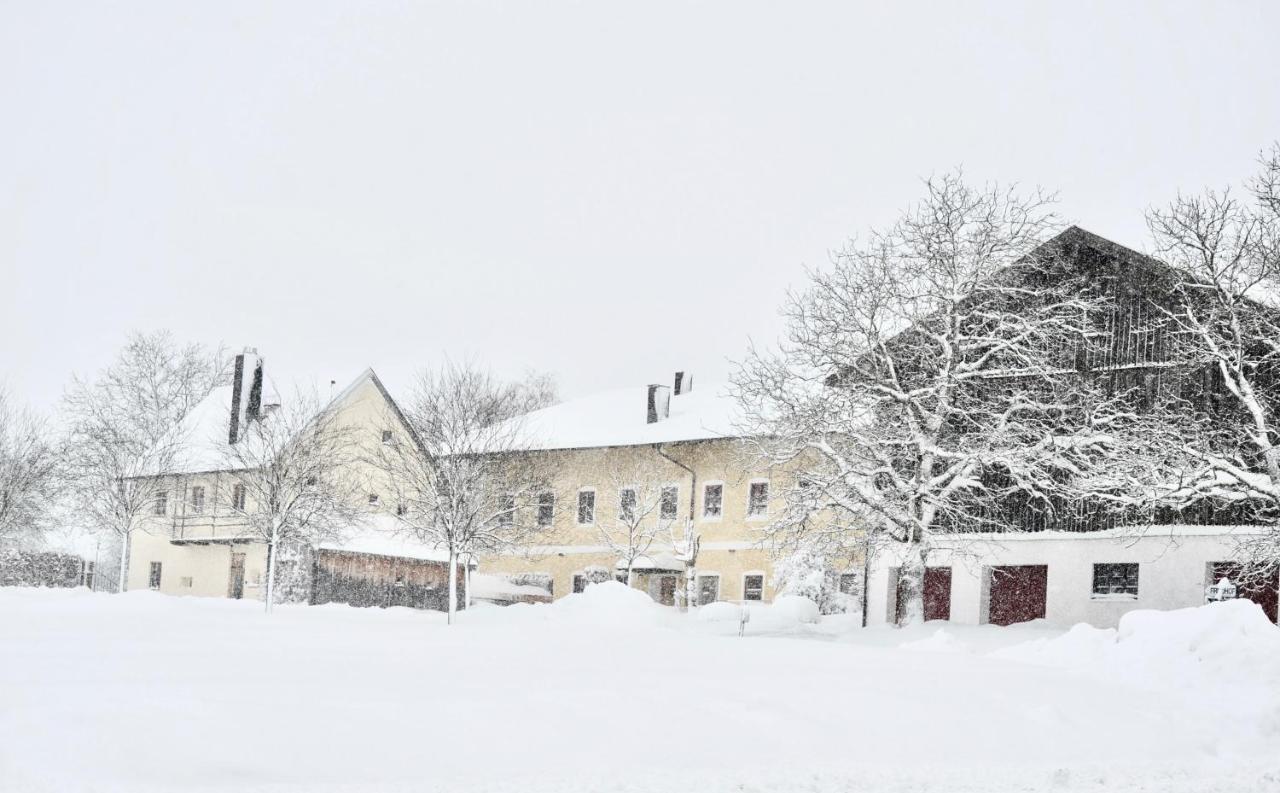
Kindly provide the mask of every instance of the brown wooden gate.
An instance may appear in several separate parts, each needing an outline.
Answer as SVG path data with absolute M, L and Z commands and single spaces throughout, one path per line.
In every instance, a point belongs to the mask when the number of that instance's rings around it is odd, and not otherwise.
M 952 571 L 950 567 L 926 567 L 924 576 L 922 597 L 923 601 L 923 618 L 925 620 L 950 620 Z M 900 624 L 903 616 L 903 585 L 899 579 L 895 621 Z
M 1242 569 L 1239 564 L 1227 562 L 1216 562 L 1211 565 L 1211 583 L 1215 583 L 1224 577 L 1236 585 L 1238 596 L 1249 599 L 1261 606 L 1267 616 L 1273 623 L 1277 622 L 1280 593 L 1280 570 L 1273 571 L 1267 580 L 1240 583 Z
M 924 620 L 950 620 L 951 598 L 952 572 L 950 567 L 926 567 L 923 585 L 923 602 Z
M 988 623 L 998 625 L 1009 625 L 1046 617 L 1047 595 L 1047 565 L 1024 565 L 991 567 L 990 577 Z

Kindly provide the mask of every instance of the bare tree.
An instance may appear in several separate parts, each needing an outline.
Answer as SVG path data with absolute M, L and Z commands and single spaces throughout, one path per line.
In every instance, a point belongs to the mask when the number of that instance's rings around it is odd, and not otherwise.
M 447 552 L 449 571 L 448 614 L 452 624 L 457 608 L 458 560 L 468 561 L 478 554 L 498 553 L 518 548 L 550 528 L 549 512 L 554 506 L 548 457 L 534 450 L 522 416 L 544 405 L 554 392 L 543 378 L 509 384 L 471 366 L 448 363 L 436 371 L 421 374 L 403 412 L 404 437 L 393 436 L 370 457 L 393 500 L 397 531 L 423 544 Z
M 1147 216 L 1158 254 L 1176 268 L 1174 288 L 1180 299 L 1174 308 L 1166 312 L 1214 375 L 1215 388 L 1229 401 L 1191 427 L 1176 445 L 1197 470 L 1170 493 L 1178 507 L 1206 497 L 1246 507 L 1243 513 L 1271 530 L 1241 549 L 1254 573 L 1267 573 L 1280 563 L 1280 419 L 1280 225 L 1280 143 L 1261 159 L 1262 170 L 1246 187 L 1247 199 L 1226 190 L 1178 196 L 1167 206 L 1150 210 Z
M 265 609 L 271 613 L 276 599 L 279 559 L 285 550 L 313 547 L 323 542 L 341 539 L 348 531 L 358 528 L 368 511 L 360 504 L 366 483 L 358 476 L 356 465 L 362 458 L 354 428 L 342 422 L 340 414 L 330 407 L 322 407 L 314 393 L 297 393 L 293 399 L 253 421 L 238 442 L 224 446 L 223 463 L 234 483 L 242 488 L 233 498 L 232 510 L 244 520 L 251 534 L 267 544 L 268 554 Z
M 183 419 L 225 375 L 225 358 L 222 349 L 211 351 L 198 344 L 179 346 L 167 332 L 132 335 L 113 363 L 91 380 L 75 377 L 64 398 L 63 406 L 67 427 L 67 475 L 76 506 L 92 528 L 113 534 L 121 545 L 118 591 L 126 591 L 130 537 L 153 505 L 157 492 L 165 487 L 159 474 L 172 470 L 187 441 L 177 432 Z
M 59 480 L 59 460 L 58 451 L 48 423 L 27 410 L 16 409 L 4 391 L 0 389 L 0 542 L 41 534 L 46 525 Z
M 926 181 L 926 197 L 891 226 L 837 252 L 830 269 L 811 273 L 809 289 L 790 296 L 783 310 L 790 327 L 777 352 L 751 351 L 732 379 L 745 416 L 743 433 L 765 462 L 803 471 L 804 488 L 767 530 L 776 545 L 828 536 L 820 545 L 848 548 L 846 533 L 865 530 L 870 549 L 893 546 L 901 559 L 900 596 L 903 623 L 921 620 L 924 566 L 936 536 L 976 530 L 1014 531 L 1023 524 L 1007 504 L 1017 502 L 1045 511 L 1072 499 L 1093 459 L 1114 456 L 1114 427 L 1127 413 L 1123 409 L 1101 410 L 1078 379 L 1071 358 L 1092 317 L 1105 308 L 1052 252 L 1039 244 L 1055 224 L 1050 198 L 1038 192 L 1024 196 L 995 186 L 969 187 L 957 172 Z
M 601 542 L 617 556 L 620 565 L 625 566 L 628 587 L 634 585 L 634 565 L 639 558 L 648 554 L 659 540 L 669 538 L 678 514 L 678 488 L 667 483 L 672 468 L 651 459 L 628 455 L 624 458 L 612 458 L 602 473 L 609 492 L 618 493 L 618 502 L 612 510 L 606 507 L 596 510 L 595 523 Z

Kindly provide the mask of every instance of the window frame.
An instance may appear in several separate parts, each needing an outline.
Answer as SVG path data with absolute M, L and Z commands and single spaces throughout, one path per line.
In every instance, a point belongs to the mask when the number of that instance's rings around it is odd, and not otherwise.
M 1090 600 L 1114 600 L 1135 601 L 1139 598 L 1141 590 L 1141 565 L 1137 562 L 1093 562 L 1092 568 Z M 1119 577 L 1121 591 L 1116 591 L 1116 576 L 1107 574 L 1116 568 L 1132 568 L 1131 585 L 1129 581 L 1130 577 L 1127 570 Z M 1099 591 L 1100 580 L 1107 591 Z
M 162 584 L 162 575 L 163 573 L 162 562 L 158 561 L 151 561 L 149 566 L 148 589 L 155 591 L 159 591 Z
M 509 493 L 500 496 L 500 507 L 497 522 L 498 527 L 509 528 L 515 526 L 516 502 L 516 495 Z
M 767 520 L 769 517 L 769 503 L 771 496 L 771 487 L 769 478 L 754 478 L 748 481 L 747 496 L 746 519 L 753 521 Z M 764 497 L 763 512 L 753 512 L 754 498 L 753 492 L 756 487 L 762 485 L 764 488 Z
M 232 485 L 231 502 L 232 510 L 245 511 L 246 497 L 246 487 L 241 483 L 237 483 Z
M 722 588 L 722 582 L 720 573 L 713 571 L 706 572 L 698 571 L 696 575 L 696 588 L 698 600 L 697 605 L 699 607 L 720 601 L 720 597 Z M 702 603 L 702 583 L 704 579 L 715 579 L 715 598 L 707 603 Z
M 597 501 L 597 490 L 593 487 L 585 487 L 578 490 L 575 518 L 578 526 L 594 526 L 595 522 Z M 590 511 L 589 520 L 583 521 L 584 497 L 589 494 Z
M 204 510 L 206 495 L 205 486 L 201 485 L 191 485 L 188 502 L 190 509 L 190 513 L 194 515 L 200 515 L 204 514 Z
M 742 594 L 742 602 L 764 602 L 764 597 L 766 585 L 766 576 L 763 570 L 743 571 L 741 578 Z M 752 598 L 748 597 L 748 592 L 747 579 L 754 577 L 760 577 L 759 598 Z
M 619 488 L 618 509 L 618 519 L 623 522 L 629 524 L 636 522 L 637 518 L 638 502 L 638 486 L 628 485 Z M 630 508 L 630 514 L 627 514 L 624 498 L 625 493 L 630 493 L 632 502 Z
M 679 521 L 680 490 L 679 483 L 669 483 L 661 485 L 659 493 L 659 520 L 666 521 Z M 666 514 L 667 499 L 666 498 L 668 492 L 675 492 L 672 501 L 672 514 Z
M 168 490 L 161 490 L 156 492 L 153 500 L 152 517 L 163 517 L 168 515 Z
M 705 522 L 718 522 L 724 520 L 724 499 L 725 483 L 721 480 L 704 482 L 703 486 L 702 501 L 700 513 L 700 521 Z M 707 513 L 707 490 L 713 487 L 718 488 L 719 492 L 717 512 L 714 516 Z
M 551 527 L 554 523 L 555 515 L 556 497 L 554 492 L 550 491 L 544 491 L 538 494 L 538 499 L 536 521 L 536 525 L 541 528 Z M 542 518 L 546 509 L 546 521 Z

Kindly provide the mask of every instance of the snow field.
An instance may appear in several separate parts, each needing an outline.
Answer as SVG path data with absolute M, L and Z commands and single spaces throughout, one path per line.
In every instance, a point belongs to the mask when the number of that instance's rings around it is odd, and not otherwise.
M 754 606 L 745 639 L 737 637 L 737 606 L 719 605 L 694 617 L 656 606 L 643 594 L 609 582 L 549 605 L 475 608 L 449 628 L 435 612 L 284 606 L 268 618 L 256 603 L 166 597 L 145 591 L 121 596 L 50 590 L 0 590 L 0 791 L 273 791 L 627 791 L 1098 790 L 1208 791 L 1280 789 L 1280 634 L 1251 603 L 1238 602 L 1168 613 L 1135 612 L 1115 631 L 927 625 L 907 630 L 855 628 L 848 618 L 813 619 L 802 603 Z

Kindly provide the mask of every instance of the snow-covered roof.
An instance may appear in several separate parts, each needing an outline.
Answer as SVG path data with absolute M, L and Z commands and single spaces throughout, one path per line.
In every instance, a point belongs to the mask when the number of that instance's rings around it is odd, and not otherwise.
M 648 387 L 644 385 L 617 389 L 569 400 L 529 414 L 522 419 L 529 447 L 539 449 L 563 449 L 637 445 L 734 437 L 738 414 L 737 404 L 722 385 L 702 384 L 687 393 L 671 397 L 668 417 L 652 424 L 647 423 Z

